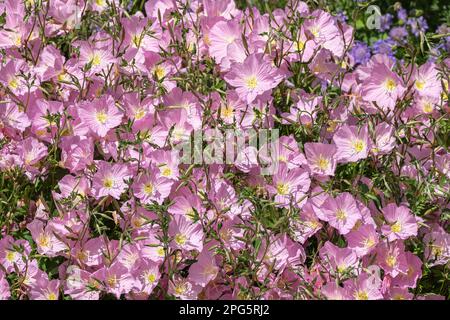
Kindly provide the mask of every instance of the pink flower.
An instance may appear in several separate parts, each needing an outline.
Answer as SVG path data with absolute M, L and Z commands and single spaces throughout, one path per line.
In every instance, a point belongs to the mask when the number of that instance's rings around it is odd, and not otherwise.
M 111 266 L 107 267 L 105 266 L 94 272 L 92 277 L 101 281 L 106 292 L 113 294 L 118 298 L 123 294 L 128 292 L 136 285 L 136 281 L 132 275 L 128 271 L 128 269 L 119 262 L 114 262 Z
M 31 288 L 29 295 L 31 300 L 58 300 L 59 295 L 59 291 L 60 281 L 55 279 L 56 280 L 48 280 L 46 273 L 45 276 L 40 277 L 37 281 Z
M 393 241 L 399 239 L 406 239 L 412 236 L 416 236 L 418 231 L 418 227 L 417 222 L 415 218 L 407 207 L 403 206 L 396 206 L 393 202 L 382 209 L 385 219 L 388 225 L 384 225 L 381 229 L 383 235 L 387 236 L 389 241 Z
M 216 264 L 214 254 L 207 248 L 203 248 L 203 250 L 200 254 L 196 263 L 193 264 L 189 269 L 189 281 L 190 281 L 204 288 L 210 281 L 214 280 L 219 272 L 219 268 Z
M 28 137 L 22 141 L 18 148 L 18 153 L 21 157 L 25 166 L 27 169 L 35 165 L 48 154 L 47 149 L 45 145 L 34 138 Z
M 353 272 L 358 268 L 358 259 L 354 251 L 348 248 L 340 248 L 331 243 L 328 240 L 320 250 L 319 254 L 325 265 L 330 271 L 332 270 L 336 273 L 343 275 L 344 273 Z
M 233 64 L 230 71 L 224 77 L 227 83 L 235 87 L 238 94 L 241 99 L 249 104 L 253 102 L 257 96 L 261 95 L 273 89 L 282 81 L 284 77 L 279 70 L 271 65 L 267 58 L 262 54 L 253 54 L 248 56 L 243 63 L 237 63 Z
M 151 203 L 151 201 L 155 201 L 159 204 L 162 204 L 165 199 L 167 198 L 171 190 L 172 184 L 173 186 L 173 181 L 169 180 L 169 179 L 159 175 L 159 171 L 156 167 L 152 167 L 148 172 L 143 174 L 139 176 L 132 186 L 133 192 L 136 197 L 141 200 L 142 203 L 147 204 Z
M 323 226 L 315 214 L 314 209 L 312 204 L 309 200 L 302 208 L 299 215 L 298 219 L 294 220 L 292 223 L 293 234 L 295 240 L 303 244 L 307 241 L 306 240 L 320 230 Z
M 396 241 L 389 243 L 384 242 L 379 244 L 376 250 L 376 259 L 377 263 L 385 272 L 393 277 L 395 277 L 400 274 L 407 274 L 408 266 L 404 249 L 404 244 L 399 240 Z
M 336 157 L 339 162 L 356 162 L 361 159 L 365 159 L 368 155 L 368 153 L 370 146 L 370 141 L 368 135 L 368 130 L 366 125 L 360 129 L 355 126 L 344 125 L 340 128 L 336 132 L 333 137 L 333 141 L 337 148 L 337 152 Z
M 348 293 L 350 298 L 356 300 L 378 300 L 383 299 L 379 285 L 373 282 L 370 276 L 364 273 L 356 279 L 351 279 L 344 282 L 344 286 Z
M 150 295 L 155 287 L 157 286 L 161 276 L 159 269 L 159 264 L 147 259 L 140 259 L 139 261 L 140 263 L 138 269 L 134 273 L 136 280 L 135 287 L 133 288 L 133 292 L 138 293 L 144 293 Z
M 97 43 L 101 43 L 104 46 L 96 46 L 86 41 L 82 41 L 79 43 L 80 51 L 80 63 L 85 67 L 90 66 L 89 72 L 92 74 L 102 71 L 104 69 L 106 69 L 117 61 L 111 53 L 111 50 L 107 43 L 103 41 Z
M 438 71 L 435 64 L 431 62 L 427 62 L 415 70 L 413 79 L 414 83 L 414 88 L 416 92 L 419 96 L 425 96 L 432 97 L 436 99 L 439 99 L 442 91 L 442 87 L 439 78 Z
M 307 199 L 305 195 L 311 183 L 308 173 L 303 169 L 297 168 L 289 170 L 285 164 L 281 163 L 278 171 L 275 176 L 273 176 L 273 186 L 268 186 L 269 192 L 275 195 L 275 202 L 277 206 L 283 207 L 287 207 L 292 204 L 297 207 L 301 207 Z
M 44 228 L 44 223 L 36 219 L 27 225 L 28 230 L 30 230 L 33 239 L 37 245 L 38 252 L 47 256 L 52 257 L 56 256 L 61 254 L 68 249 L 68 245 L 64 243 L 60 240 L 61 237 L 56 236 L 57 233 L 53 226 L 49 224 Z
M 0 300 L 7 300 L 9 299 L 11 295 L 10 293 L 10 289 L 8 281 L 6 280 L 5 273 L 2 271 L 0 271 Z
M 345 235 L 348 243 L 348 247 L 354 250 L 358 256 L 358 257 L 362 257 L 370 253 L 377 245 L 379 241 L 379 237 L 374 226 L 370 224 L 365 225 L 361 226 L 356 230 L 352 231 Z
M 350 230 L 354 227 L 356 223 L 361 217 L 360 211 L 354 199 L 351 194 L 346 192 L 340 194 L 335 198 L 329 196 L 325 201 L 321 207 L 316 212 L 321 220 L 328 221 L 328 223 L 339 231 L 339 233 L 344 235 L 350 232 Z
M 173 216 L 173 218 L 169 226 L 169 233 L 173 239 L 171 242 L 171 246 L 175 249 L 180 249 L 184 251 L 195 250 L 201 252 L 203 248 L 203 238 L 204 236 L 201 224 L 197 222 L 193 222 L 185 217 L 180 215 Z
M 393 126 L 389 125 L 388 123 L 382 122 L 376 126 L 375 131 L 372 149 L 372 152 L 377 155 L 382 155 L 387 154 L 393 150 L 396 145 L 396 139 L 394 135 L 395 130 Z
M 116 199 L 120 199 L 121 194 L 125 191 L 128 187 L 124 180 L 128 180 L 131 176 L 127 165 L 123 164 L 111 164 L 105 161 L 98 161 L 98 169 L 94 176 L 92 181 L 92 185 L 96 198 L 99 199 L 105 196 L 110 196 Z
M 336 152 L 336 146 L 331 144 L 315 143 L 305 143 L 305 153 L 308 161 L 308 165 L 312 173 L 320 175 L 328 175 L 333 176 L 336 168 L 336 160 L 335 156 Z
M 186 278 L 181 277 L 177 275 L 169 282 L 168 293 L 182 300 L 195 300 L 203 287 L 194 284 Z
M 235 41 L 240 40 L 241 36 L 241 32 L 239 22 L 235 20 L 231 20 L 229 21 L 220 21 L 214 24 L 214 26 L 210 29 L 209 34 L 209 52 L 211 56 L 215 59 L 216 63 L 220 63 L 227 55 L 227 47 Z
M 99 98 L 87 103 L 82 104 L 78 110 L 79 116 L 84 125 L 88 127 L 94 133 L 101 137 L 105 137 L 110 129 L 114 128 L 121 124 L 122 120 L 122 114 L 116 106 L 114 99 L 108 95 L 104 95 Z
M 408 268 L 405 274 L 400 274 L 392 280 L 392 285 L 404 288 L 407 287 L 411 288 L 415 288 L 418 280 L 422 275 L 422 262 L 420 258 L 410 252 L 405 252 L 407 266 Z
M 375 102 L 378 106 L 384 110 L 393 110 L 397 101 L 402 98 L 406 90 L 400 77 L 392 71 L 383 63 L 376 63 L 372 68 L 370 76 L 363 82 L 362 97 L 366 102 Z

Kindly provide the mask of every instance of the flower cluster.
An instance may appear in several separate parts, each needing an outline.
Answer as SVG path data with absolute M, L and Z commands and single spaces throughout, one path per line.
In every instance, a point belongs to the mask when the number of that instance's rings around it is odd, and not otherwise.
M 61 0 L 25 1 L 6 0 L 0 4 L 0 246 L 0 299 L 170 299 L 445 299 L 449 294 L 450 218 L 450 110 L 448 106 L 450 63 L 444 51 L 418 65 L 412 53 L 398 60 L 382 48 L 388 40 L 380 40 L 370 52 L 366 43 L 355 41 L 356 27 L 347 19 L 296 0 L 267 14 L 255 8 L 238 9 L 234 1 L 196 0 L 147 0 L 142 11 L 133 11 L 119 1 Z M 198 133 L 278 130 L 276 153 L 266 154 L 264 146 L 239 148 L 239 141 L 226 141 L 237 154 L 236 162 L 208 161 L 204 153 L 214 142 L 206 139 L 190 156 L 203 155 L 203 161 L 187 161 L 181 146 Z M 390 36 L 400 46 L 405 33 L 426 32 L 426 21 L 407 18 L 408 30 L 391 29 Z M 277 163 L 272 175 L 263 174 L 263 163 Z M 253 138 L 243 135 L 244 142 Z

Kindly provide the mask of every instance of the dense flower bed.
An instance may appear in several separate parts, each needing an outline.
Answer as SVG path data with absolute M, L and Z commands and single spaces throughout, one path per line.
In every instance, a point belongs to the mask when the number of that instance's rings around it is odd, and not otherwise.
M 449 297 L 450 218 L 450 121 L 449 117 L 450 31 L 446 24 L 432 31 L 423 17 L 413 16 L 399 5 L 380 17 L 380 29 L 368 31 L 365 25 L 367 3 L 357 1 L 344 11 L 332 12 L 298 0 L 288 1 L 282 9 L 262 11 L 249 7 L 240 10 L 233 1 L 195 0 L 154 0 L 124 4 L 116 0 L 44 0 L 24 1 L 6 0 L 0 4 L 0 217 L 0 298 L 5 299 L 314 299 L 445 299 Z M 274 139 L 249 143 L 264 132 Z M 223 144 L 236 155 L 225 161 Z M 203 140 L 188 149 L 199 134 Z

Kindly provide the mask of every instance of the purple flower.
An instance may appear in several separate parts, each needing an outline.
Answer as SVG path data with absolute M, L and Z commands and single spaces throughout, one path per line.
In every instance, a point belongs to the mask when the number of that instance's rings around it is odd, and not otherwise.
M 395 56 L 394 55 L 393 48 L 395 44 L 395 43 L 392 39 L 388 38 L 386 39 L 382 39 L 375 42 L 372 46 L 372 50 L 374 54 L 385 54 L 391 57 Z
M 389 31 L 389 36 L 393 39 L 399 42 L 402 42 L 408 36 L 408 32 L 406 28 L 403 26 L 401 27 L 396 27 L 392 28 L 390 32 Z
M 397 16 L 399 20 L 401 20 L 406 21 L 408 18 L 408 14 L 406 9 L 402 8 L 400 8 L 397 13 Z
M 393 20 L 393 15 L 389 14 L 382 15 L 380 18 L 380 31 L 384 32 L 385 31 L 389 30 L 392 24 Z
M 370 49 L 366 43 L 358 41 L 355 41 L 355 44 L 349 53 L 350 56 L 353 61 L 354 65 L 359 64 L 363 64 L 367 62 L 370 58 L 371 56 Z

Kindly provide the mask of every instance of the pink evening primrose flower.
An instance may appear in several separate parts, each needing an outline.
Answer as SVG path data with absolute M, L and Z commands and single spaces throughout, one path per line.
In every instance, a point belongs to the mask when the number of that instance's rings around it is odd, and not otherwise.
M 126 190 L 128 186 L 124 180 L 131 178 L 131 176 L 127 165 L 123 164 L 111 164 L 105 161 L 98 161 L 98 169 L 93 178 L 93 188 L 96 198 L 99 199 L 105 196 L 110 196 L 116 199 L 120 199 L 121 194 Z
M 78 114 L 83 124 L 100 137 L 105 137 L 110 129 L 114 128 L 121 124 L 123 115 L 121 111 L 116 107 L 114 99 L 108 95 L 104 95 L 99 98 L 87 103 L 82 104 L 78 110 Z
M 193 250 L 202 251 L 203 247 L 203 238 L 204 236 L 202 226 L 199 222 L 193 222 L 189 219 L 181 215 L 177 215 L 173 217 L 173 218 L 169 226 L 169 233 L 173 238 L 171 245 L 174 249 L 180 249 L 184 251 L 188 251 Z
M 399 239 L 406 239 L 412 236 L 416 236 L 418 231 L 418 226 L 417 222 L 415 218 L 407 207 L 403 206 L 398 206 L 392 203 L 382 209 L 387 225 L 382 226 L 381 230 L 383 234 L 387 237 L 389 241 L 393 241 Z
M 236 63 L 232 64 L 230 72 L 225 75 L 225 79 L 227 83 L 236 88 L 236 91 L 242 100 L 249 104 L 253 102 L 257 96 L 264 94 L 266 92 L 270 91 L 274 88 L 283 80 L 284 76 L 277 68 L 272 66 L 270 61 L 262 54 L 253 54 L 248 56 L 243 63 Z
M 316 212 L 318 216 L 321 220 L 328 221 L 328 223 L 339 231 L 339 233 L 344 235 L 350 232 L 357 222 L 361 217 L 360 211 L 353 197 L 350 193 L 345 192 L 340 194 L 335 198 L 329 196 L 322 205 Z
M 313 174 L 322 175 L 326 175 L 333 176 L 336 168 L 336 160 L 335 156 L 336 152 L 336 146 L 332 144 L 314 143 L 305 143 L 305 152 L 308 163 L 310 169 Z
M 173 181 L 163 176 L 159 176 L 159 170 L 154 167 L 147 172 L 139 176 L 132 186 L 133 192 L 136 197 L 141 200 L 142 203 L 147 204 L 151 203 L 151 201 L 155 201 L 159 204 L 162 204 L 163 202 L 168 196 L 171 190 L 172 184 L 173 186 Z
M 337 148 L 337 152 L 336 157 L 339 162 L 357 162 L 358 160 L 367 158 L 370 147 L 370 141 L 368 135 L 368 130 L 366 125 L 360 129 L 355 126 L 344 125 L 340 128 L 336 132 L 333 137 L 333 141 Z
M 366 102 L 375 102 L 378 106 L 384 110 L 393 110 L 397 101 L 402 98 L 406 90 L 400 77 L 392 71 L 383 63 L 376 63 L 373 67 L 370 76 L 363 82 L 362 97 Z

